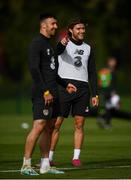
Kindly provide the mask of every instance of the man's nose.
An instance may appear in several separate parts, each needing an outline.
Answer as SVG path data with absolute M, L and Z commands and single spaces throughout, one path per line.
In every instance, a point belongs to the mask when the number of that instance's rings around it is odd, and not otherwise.
M 57 23 L 55 26 L 56 30 L 58 27 Z

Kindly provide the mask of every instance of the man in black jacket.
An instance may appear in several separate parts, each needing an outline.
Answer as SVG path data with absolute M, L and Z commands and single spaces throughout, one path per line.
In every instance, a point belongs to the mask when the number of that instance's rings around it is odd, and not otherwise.
M 53 15 L 49 14 L 41 14 L 40 19 L 40 32 L 39 36 L 34 39 L 33 40 L 30 45 L 29 52 L 29 66 L 33 81 L 32 90 L 33 117 L 33 126 L 28 136 L 27 137 L 25 145 L 25 149 L 23 161 L 23 165 L 21 169 L 21 173 L 25 175 L 38 175 L 38 173 L 32 169 L 31 164 L 31 157 L 37 140 L 43 130 L 45 130 L 45 145 L 44 150 L 41 155 L 42 156 L 41 161 L 40 172 L 41 174 L 48 173 L 61 173 L 57 170 L 50 168 L 49 159 L 49 151 L 51 135 L 51 130 L 56 117 L 59 115 L 59 103 L 57 87 L 57 83 L 61 84 L 69 93 L 75 92 L 76 90 L 75 86 L 62 80 L 57 74 L 57 62 L 54 56 L 54 52 L 49 40 L 53 35 L 54 37 L 57 27 L 57 20 Z

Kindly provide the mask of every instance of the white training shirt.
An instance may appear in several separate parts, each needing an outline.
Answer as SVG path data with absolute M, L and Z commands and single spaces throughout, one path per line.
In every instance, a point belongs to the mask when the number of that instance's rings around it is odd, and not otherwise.
M 71 41 L 69 41 L 63 53 L 58 56 L 58 60 L 59 64 L 58 73 L 61 78 L 72 79 L 81 81 L 88 82 L 88 62 L 90 54 L 91 48 L 89 45 L 83 42 L 81 45 L 77 45 L 75 44 Z M 80 60 L 82 64 L 80 67 L 75 66 L 74 63 L 78 60 Z

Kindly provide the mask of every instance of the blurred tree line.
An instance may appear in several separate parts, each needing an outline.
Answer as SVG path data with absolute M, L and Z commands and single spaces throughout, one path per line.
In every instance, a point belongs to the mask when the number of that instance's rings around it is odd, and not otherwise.
M 112 55 L 118 58 L 120 67 L 119 65 L 118 79 L 121 87 L 125 87 L 126 82 L 126 90 L 131 91 L 131 80 L 130 76 L 131 56 L 131 47 L 130 43 L 131 37 L 131 25 L 130 21 L 131 13 L 130 9 L 129 0 L 74 0 L 66 1 L 62 2 L 58 0 L 48 1 L 50 0 L 0 0 L 0 13 L 1 11 L 0 20 L 1 24 L 0 29 L 0 87 L 7 87 L 12 85 L 16 85 L 22 87 L 30 85 L 31 79 L 28 69 L 28 46 L 33 37 L 39 33 L 39 14 L 42 12 L 51 12 L 57 16 L 59 24 L 59 28 L 58 32 L 67 26 L 69 20 L 76 16 L 80 16 L 86 19 L 88 24 L 86 37 L 86 41 L 93 45 L 95 49 L 95 54 L 97 69 L 103 67 L 108 56 Z

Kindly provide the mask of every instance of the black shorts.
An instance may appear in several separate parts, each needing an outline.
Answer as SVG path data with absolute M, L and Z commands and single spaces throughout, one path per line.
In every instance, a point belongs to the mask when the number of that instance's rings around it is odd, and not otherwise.
M 75 80 L 70 81 L 70 80 L 68 81 L 77 86 L 77 92 L 72 94 L 68 94 L 68 93 L 63 87 L 59 87 L 59 91 L 60 105 L 60 114 L 63 118 L 64 116 L 66 119 L 71 111 L 72 116 L 78 115 L 80 116 L 84 116 L 84 117 L 88 116 L 89 112 L 90 100 L 90 93 L 88 83 L 79 81 L 73 81 Z
M 33 120 L 43 119 L 48 120 L 55 118 L 57 118 L 60 114 L 60 104 L 58 98 L 56 99 L 54 99 L 53 103 L 49 105 L 50 106 L 45 105 L 44 99 L 34 100 L 32 100 L 33 106 L 32 108 L 33 112 Z

